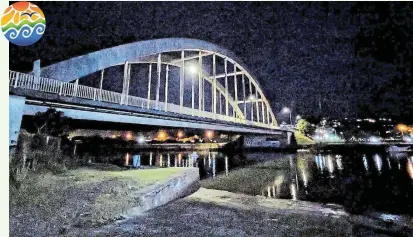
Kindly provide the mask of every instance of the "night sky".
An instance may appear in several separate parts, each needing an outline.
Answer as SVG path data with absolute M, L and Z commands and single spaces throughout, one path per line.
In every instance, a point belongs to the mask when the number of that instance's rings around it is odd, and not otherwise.
M 10 70 L 31 71 L 33 61 L 40 58 L 43 66 L 93 51 L 136 41 L 169 37 L 184 37 L 200 39 L 220 45 L 234 52 L 257 76 L 276 114 L 285 106 L 293 107 L 293 113 L 307 117 L 327 116 L 331 118 L 348 117 L 389 117 L 409 124 L 413 119 L 413 82 L 412 78 L 413 44 L 413 12 L 411 3 L 327 2 L 275 2 L 136 2 L 36 2 L 46 16 L 46 31 L 42 39 L 34 45 L 26 47 L 18 47 L 10 44 Z

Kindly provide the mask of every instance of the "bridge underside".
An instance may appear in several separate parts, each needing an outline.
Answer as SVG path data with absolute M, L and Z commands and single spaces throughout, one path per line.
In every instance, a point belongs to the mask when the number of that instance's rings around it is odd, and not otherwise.
M 167 112 L 155 111 L 139 108 L 133 108 L 126 106 L 110 104 L 100 104 L 100 106 L 96 106 L 93 101 L 81 99 L 68 99 L 64 100 L 56 98 L 51 95 L 45 96 L 40 93 L 31 93 L 27 91 L 15 91 L 14 94 L 19 94 L 19 96 L 13 95 L 9 98 L 12 104 L 10 107 L 10 126 L 15 128 L 16 132 L 10 132 L 10 140 L 17 140 L 17 132 L 20 128 L 21 116 L 26 115 L 32 116 L 39 112 L 43 112 L 52 107 L 60 111 L 64 112 L 65 116 L 80 120 L 108 122 L 128 124 L 135 124 L 148 125 L 162 127 L 187 128 L 221 131 L 244 134 L 279 135 L 285 133 L 286 131 L 239 125 L 234 123 L 219 121 L 205 118 L 201 119 L 183 115 Z M 16 112 L 11 111 L 16 109 Z
M 212 121 L 208 122 L 191 119 L 178 119 L 174 117 L 155 115 L 142 114 L 134 112 L 130 112 L 102 109 L 98 109 L 91 107 L 82 106 L 82 107 L 53 103 L 49 102 L 36 104 L 36 101 L 30 101 L 29 105 L 26 103 L 23 114 L 26 115 L 34 115 L 38 112 L 43 112 L 52 106 L 54 108 L 63 112 L 67 116 L 76 119 L 95 121 L 111 122 L 131 124 L 135 124 L 150 125 L 162 127 L 190 128 L 220 131 L 224 131 L 237 133 L 260 134 L 264 134 L 268 135 L 281 133 L 284 131 L 279 131 L 259 128 L 255 128 L 219 123 Z

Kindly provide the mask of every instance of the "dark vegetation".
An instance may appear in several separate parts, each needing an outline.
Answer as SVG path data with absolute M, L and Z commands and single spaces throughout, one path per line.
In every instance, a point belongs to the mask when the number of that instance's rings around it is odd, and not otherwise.
M 72 148 L 72 144 L 67 141 L 67 134 L 70 128 L 70 118 L 64 116 L 63 112 L 51 108 L 44 112 L 39 112 L 32 118 L 34 127 L 33 133 L 30 133 L 24 129 L 20 132 L 17 147 L 11 150 L 10 165 L 9 163 L 10 182 L 11 186 L 18 189 L 20 187 L 20 183 L 25 179 L 29 172 L 35 172 L 39 173 L 48 171 L 58 173 L 74 165 L 73 163 L 73 159 L 70 159 L 70 151 Z

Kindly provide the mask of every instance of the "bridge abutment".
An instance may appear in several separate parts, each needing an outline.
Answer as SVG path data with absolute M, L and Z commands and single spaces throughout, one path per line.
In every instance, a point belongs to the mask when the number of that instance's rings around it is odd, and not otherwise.
M 279 133 L 278 134 L 270 135 L 248 135 L 250 134 L 244 135 L 244 147 L 247 148 L 281 148 L 294 147 L 296 144 L 295 139 L 293 139 L 293 132 L 287 131 L 279 131 Z
M 9 146 L 17 144 L 18 137 L 24 112 L 25 102 L 26 98 L 21 96 L 9 95 Z

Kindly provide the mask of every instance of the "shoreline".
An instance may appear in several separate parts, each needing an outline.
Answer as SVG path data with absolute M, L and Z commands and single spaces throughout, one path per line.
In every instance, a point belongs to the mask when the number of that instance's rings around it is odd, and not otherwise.
M 298 201 L 282 199 L 274 199 L 206 188 L 202 188 L 190 195 L 149 211 L 142 215 L 126 220 L 119 221 L 99 228 L 84 230 L 78 234 L 82 236 L 146 236 L 150 235 L 163 236 L 286 236 L 371 236 L 380 234 L 380 236 L 392 236 L 396 234 L 403 236 L 411 236 L 413 232 L 413 227 L 411 223 L 399 223 L 362 216 L 347 214 L 340 205 L 314 203 L 306 201 Z

